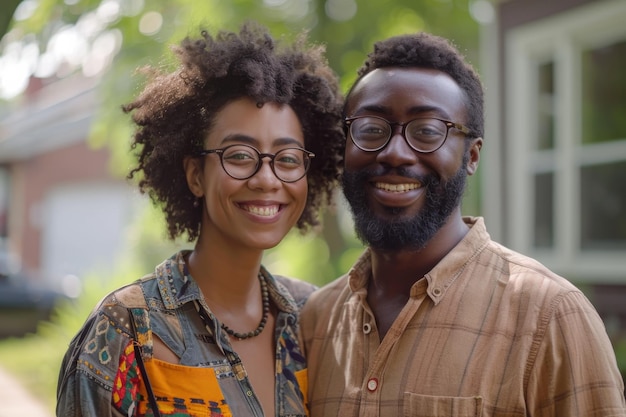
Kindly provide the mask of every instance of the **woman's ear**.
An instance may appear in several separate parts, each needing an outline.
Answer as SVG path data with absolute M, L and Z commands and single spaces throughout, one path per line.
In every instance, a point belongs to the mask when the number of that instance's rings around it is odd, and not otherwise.
M 204 195 L 203 184 L 203 177 L 202 175 L 203 171 L 201 163 L 199 158 L 189 156 L 185 157 L 183 163 L 186 176 L 187 183 L 190 190 L 194 195 L 199 198 Z
M 473 175 L 477 170 L 480 158 L 480 153 L 482 146 L 483 140 L 484 139 L 480 138 L 473 139 L 469 149 L 469 160 L 466 167 L 466 171 L 468 175 Z

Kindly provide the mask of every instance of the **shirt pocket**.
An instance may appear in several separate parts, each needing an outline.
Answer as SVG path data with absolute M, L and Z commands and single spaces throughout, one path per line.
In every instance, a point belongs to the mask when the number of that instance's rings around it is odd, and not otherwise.
M 220 388 L 214 369 L 206 367 L 192 367 L 169 363 L 153 358 L 145 362 L 146 371 L 161 414 L 166 415 L 197 417 L 206 417 L 218 415 L 222 417 L 232 417 L 231 411 Z M 139 415 L 151 416 L 152 414 L 149 410 L 149 402 L 145 386 L 142 382 L 139 387 Z
M 404 393 L 404 417 L 488 417 L 483 415 L 483 400 L 481 396 L 469 397 L 450 397 L 422 395 L 411 393 Z

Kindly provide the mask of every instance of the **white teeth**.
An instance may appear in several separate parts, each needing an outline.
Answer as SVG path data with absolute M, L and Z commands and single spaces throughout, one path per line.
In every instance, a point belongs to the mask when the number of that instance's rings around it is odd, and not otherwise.
M 399 192 L 397 193 L 406 192 L 415 189 L 419 188 L 420 185 L 417 183 L 397 184 L 393 184 L 377 182 L 375 184 L 376 188 L 392 192 Z
M 275 206 L 243 206 L 244 209 L 249 212 L 256 215 L 263 216 L 272 216 L 276 214 L 278 212 L 279 208 L 276 204 Z

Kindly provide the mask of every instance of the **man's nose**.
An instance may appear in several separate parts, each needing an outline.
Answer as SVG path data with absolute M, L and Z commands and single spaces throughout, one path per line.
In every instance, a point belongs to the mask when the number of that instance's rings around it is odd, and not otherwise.
M 409 146 L 407 141 L 402 133 L 402 129 L 399 125 L 392 134 L 392 136 L 386 146 L 382 150 L 378 152 L 377 159 L 380 163 L 385 163 L 391 166 L 398 166 L 414 164 L 417 160 L 417 152 Z

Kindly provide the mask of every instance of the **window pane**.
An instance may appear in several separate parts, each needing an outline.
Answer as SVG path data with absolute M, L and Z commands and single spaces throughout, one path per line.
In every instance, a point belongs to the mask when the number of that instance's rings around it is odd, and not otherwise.
M 553 173 L 540 174 L 535 176 L 535 196 L 534 219 L 534 246 L 544 248 L 553 247 L 554 241 L 554 202 L 553 183 L 554 177 Z
M 602 249 L 621 250 L 626 249 L 626 186 L 624 186 L 624 178 L 626 178 L 626 162 L 608 164 L 585 167 L 581 170 L 581 249 Z
M 9 196 L 9 176 L 7 170 L 0 166 L 0 250 L 2 245 L 2 241 L 8 234 L 8 212 L 9 204 L 8 200 Z
M 582 58 L 582 143 L 594 143 L 626 139 L 626 71 L 626 40 L 605 47 L 583 51 Z
M 554 62 L 549 62 L 537 66 L 538 88 L 538 102 L 536 107 L 537 111 L 537 130 L 536 134 L 537 140 L 537 150 L 553 149 L 554 145 L 554 115 L 555 111 L 554 106 L 555 101 L 554 80 Z

